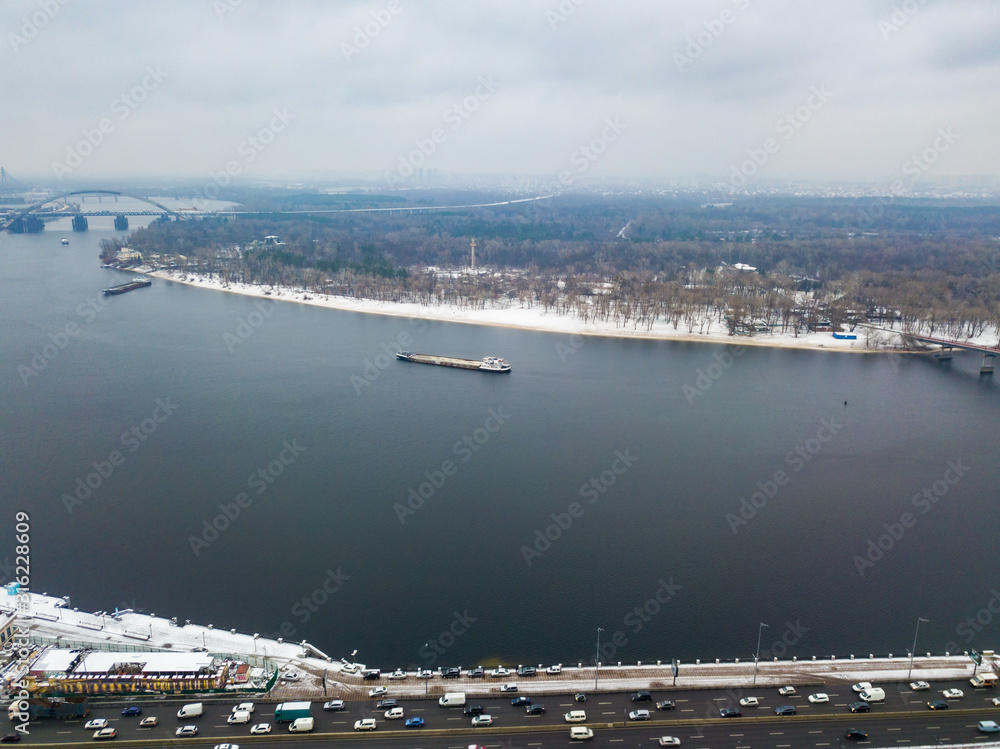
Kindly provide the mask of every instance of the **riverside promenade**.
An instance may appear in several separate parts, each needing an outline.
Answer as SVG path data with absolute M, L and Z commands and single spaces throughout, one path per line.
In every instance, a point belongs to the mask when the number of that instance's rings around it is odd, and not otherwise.
M 560 674 L 547 674 L 540 668 L 537 676 L 518 678 L 513 671 L 517 664 L 503 664 L 513 672 L 500 678 L 488 675 L 499 663 L 482 663 L 488 672 L 485 678 L 442 679 L 438 673 L 426 681 L 409 672 L 405 679 L 387 679 L 392 666 L 382 666 L 382 677 L 376 681 L 363 681 L 360 672 L 365 666 L 332 657 L 307 642 L 291 643 L 218 628 L 127 611 L 91 613 L 73 610 L 63 598 L 31 592 L 30 603 L 18 610 L 15 597 L 0 590 L 0 614 L 14 617 L 14 623 L 35 645 L 105 650 L 187 652 L 197 650 L 244 661 L 281 674 L 269 696 L 279 699 L 337 697 L 345 699 L 366 699 L 372 685 L 389 685 L 393 697 L 417 697 L 439 695 L 447 691 L 463 691 L 472 696 L 487 696 L 498 693 L 501 683 L 517 682 L 521 692 L 535 694 L 595 691 L 595 668 L 587 664 L 563 664 Z M 831 686 L 867 681 L 884 686 L 892 682 L 953 680 L 972 677 L 974 665 L 968 654 L 919 655 L 913 659 L 911 676 L 909 653 L 882 655 L 820 656 L 788 660 L 760 661 L 755 672 L 753 660 L 680 662 L 676 682 L 669 661 L 646 663 L 602 663 L 596 676 L 598 692 L 642 690 L 729 688 L 735 695 L 751 689 L 786 685 Z M 998 671 L 1000 661 L 988 650 L 979 669 Z

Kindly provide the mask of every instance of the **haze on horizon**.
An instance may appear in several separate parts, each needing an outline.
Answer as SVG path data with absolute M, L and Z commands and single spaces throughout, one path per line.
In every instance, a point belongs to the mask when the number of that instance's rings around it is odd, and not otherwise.
M 0 165 L 22 180 L 68 184 L 138 178 L 203 179 L 229 171 L 234 181 L 315 179 L 362 175 L 392 187 L 391 175 L 405 176 L 405 162 L 444 174 L 532 175 L 544 179 L 634 178 L 665 181 L 697 175 L 726 180 L 748 159 L 756 158 L 755 176 L 763 179 L 878 180 L 1000 174 L 1000 100 L 995 93 L 1000 70 L 1000 6 L 992 0 L 817 0 L 805 4 L 771 0 L 719 0 L 670 3 L 633 0 L 421 1 L 129 0 L 8 0 L 0 9 L 0 89 L 5 106 L 0 122 Z M 926 171 L 912 157 L 932 153 Z M 579 150 L 597 140 L 600 153 Z

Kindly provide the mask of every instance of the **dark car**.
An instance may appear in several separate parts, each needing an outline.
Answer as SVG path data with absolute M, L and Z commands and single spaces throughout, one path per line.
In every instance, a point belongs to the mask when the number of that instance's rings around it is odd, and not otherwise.
M 860 701 L 849 704 L 849 710 L 855 713 L 866 712 L 870 712 L 870 707 L 869 703 L 863 701 Z
M 635 703 L 652 701 L 652 696 L 650 692 L 646 691 L 640 691 L 631 695 L 631 701 Z
M 926 703 L 928 708 L 934 710 L 948 709 L 949 705 L 947 701 L 943 700 L 934 700 Z
M 674 702 L 670 700 L 664 700 L 656 703 L 656 708 L 660 710 L 670 710 L 675 709 L 676 706 Z
M 363 680 L 377 680 L 381 678 L 381 674 L 380 669 L 366 669 L 363 673 Z
M 845 738 L 855 740 L 863 740 L 868 738 L 868 733 L 860 729 L 852 728 L 845 732 Z
M 575 693 L 574 700 L 579 703 L 587 702 L 587 697 L 586 693 Z
M 386 710 L 398 707 L 398 703 L 396 699 L 383 699 L 378 702 L 376 706 L 377 710 Z
M 21 737 L 19 733 L 15 732 L 13 733 L 7 734 L 0 738 L 0 743 L 15 743 L 20 741 Z
M 785 705 L 783 706 L 779 706 L 775 708 L 775 714 L 780 716 L 789 715 L 793 715 L 797 714 L 797 710 L 795 706 L 789 705 Z
M 472 669 L 467 672 L 467 678 L 484 678 L 485 674 L 483 667 L 477 667 Z
M 485 710 L 484 706 L 480 705 L 466 705 L 464 709 L 464 715 L 472 717 L 477 716 L 483 714 Z
M 545 707 L 540 704 L 534 704 L 526 707 L 526 715 L 541 715 L 545 713 Z
M 124 716 L 138 716 L 142 714 L 142 708 L 138 706 L 129 706 L 122 710 L 121 715 Z
M 535 667 L 531 666 L 522 666 L 517 669 L 517 675 L 523 677 L 530 677 L 535 676 L 537 672 Z
M 531 704 L 531 699 L 526 696 L 520 696 L 511 700 L 511 706 L 526 706 Z
M 442 670 L 441 672 L 442 678 L 460 678 L 461 674 L 460 668 L 456 667 L 451 667 Z
M 720 716 L 724 718 L 730 718 L 741 717 L 742 714 L 740 710 L 736 708 L 721 708 L 720 711 Z

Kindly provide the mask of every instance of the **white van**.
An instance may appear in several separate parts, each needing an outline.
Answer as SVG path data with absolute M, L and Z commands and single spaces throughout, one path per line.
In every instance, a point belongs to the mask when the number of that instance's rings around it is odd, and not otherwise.
M 572 710 L 564 715 L 564 718 L 567 723 L 577 723 L 584 722 L 588 719 L 584 710 Z
M 868 703 L 881 702 L 885 701 L 885 692 L 883 689 L 875 687 L 871 687 L 859 693 L 860 699 Z
M 461 692 L 451 692 L 449 693 L 445 693 L 438 701 L 440 706 L 445 707 L 463 707 L 466 703 L 466 694 Z
M 588 740 L 593 738 L 594 734 L 592 730 L 587 727 L 575 726 L 570 729 L 570 740 Z
M 296 719 L 289 724 L 289 732 L 311 732 L 314 727 L 314 719 L 311 717 L 304 717 Z
M 245 710 L 237 710 L 230 714 L 230 715 L 227 719 L 227 724 L 245 724 L 250 722 L 252 716 L 250 712 Z
M 203 703 L 191 703 L 183 706 L 177 713 L 177 717 L 182 720 L 202 716 L 203 714 Z

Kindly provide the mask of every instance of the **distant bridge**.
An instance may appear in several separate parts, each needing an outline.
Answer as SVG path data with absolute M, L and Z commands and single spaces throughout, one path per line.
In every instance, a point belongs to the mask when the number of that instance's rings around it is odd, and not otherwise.
M 181 214 L 149 198 L 120 191 L 93 189 L 67 192 L 52 196 L 25 208 L 8 219 L 4 224 L 0 226 L 0 230 L 9 230 L 28 216 L 34 214 L 41 218 L 49 218 L 70 215 L 66 212 L 38 212 L 45 205 L 73 196 L 82 195 L 105 195 L 129 198 L 154 206 L 159 211 L 134 211 L 130 212 L 122 211 L 74 212 L 72 216 L 122 216 L 159 215 L 166 214 L 181 218 Z
M 992 374 L 994 370 L 994 357 L 1000 354 L 1000 344 L 992 347 L 972 343 L 916 334 L 868 325 L 869 328 L 899 335 L 905 345 L 915 348 L 922 344 L 929 344 L 942 347 L 935 354 L 936 358 L 943 361 L 952 360 L 954 349 L 974 351 L 983 354 L 983 359 L 979 374 Z

